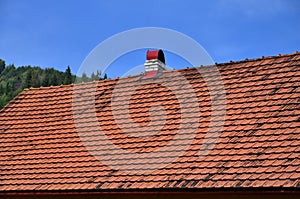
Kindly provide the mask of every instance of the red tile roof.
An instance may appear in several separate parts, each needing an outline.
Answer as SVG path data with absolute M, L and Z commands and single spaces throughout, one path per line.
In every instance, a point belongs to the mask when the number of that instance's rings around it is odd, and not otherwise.
M 11 191 L 97 190 L 170 189 L 174 188 L 178 189 L 233 188 L 300 188 L 300 53 L 291 54 L 215 65 L 221 73 L 226 92 L 226 110 L 225 123 L 213 149 L 205 156 L 199 156 L 200 148 L 211 121 L 211 100 L 207 86 L 201 74 L 207 74 L 211 81 L 215 76 L 209 76 L 212 66 L 187 69 L 176 71 L 164 71 L 159 78 L 181 86 L 177 73 L 183 75 L 194 90 L 200 110 L 190 107 L 189 118 L 181 118 L 180 104 L 178 99 L 169 88 L 155 84 L 155 80 L 136 89 L 130 98 L 129 113 L 136 125 L 132 126 L 123 116 L 125 112 L 120 105 L 113 113 L 111 104 L 114 89 L 119 79 L 108 80 L 76 85 L 89 100 L 76 102 L 76 106 L 72 108 L 72 100 L 74 100 L 74 85 L 49 87 L 25 90 L 6 106 L 0 113 L 0 192 Z M 120 162 L 128 162 L 128 168 L 137 160 L 142 168 L 154 162 L 164 162 L 164 157 L 143 158 L 136 160 L 126 160 L 126 153 L 120 160 L 110 159 L 115 151 L 105 147 L 103 137 L 99 136 L 99 131 L 103 132 L 108 140 L 124 150 L 146 155 L 158 150 L 171 142 L 180 127 L 181 119 L 186 123 L 198 125 L 196 134 L 189 147 L 178 159 L 162 168 L 146 173 L 128 173 L 108 166 L 92 155 L 94 149 L 106 150 L 102 158 L 114 165 Z M 126 101 L 126 96 L 136 86 L 137 82 L 143 81 L 140 75 L 122 79 L 123 90 L 116 94 Z M 149 113 L 149 107 L 162 104 L 167 114 L 163 128 L 158 130 L 156 135 L 141 137 L 154 130 L 162 122 L 160 108 Z M 93 123 L 93 113 L 87 108 L 94 100 L 98 124 Z M 172 146 L 170 151 L 162 152 L 166 157 L 176 154 L 181 142 L 176 146 Z M 185 86 L 177 92 L 188 97 Z M 129 135 L 126 130 L 136 132 L 138 136 Z M 120 123 L 116 122 L 115 115 L 119 115 Z M 185 134 L 181 138 L 184 143 Z M 184 103 L 190 104 L 189 99 Z

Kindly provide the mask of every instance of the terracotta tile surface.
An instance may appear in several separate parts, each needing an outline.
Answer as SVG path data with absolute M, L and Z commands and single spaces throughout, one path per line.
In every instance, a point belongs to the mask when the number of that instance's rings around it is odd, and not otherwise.
M 212 99 L 219 97 L 217 91 L 210 93 L 204 76 L 211 82 L 217 82 L 211 67 L 194 68 L 176 71 L 165 71 L 159 76 L 160 82 L 155 79 L 142 79 L 143 75 L 120 79 L 108 80 L 77 85 L 61 86 L 25 90 L 9 103 L 0 113 L 0 191 L 67 190 L 112 190 L 182 188 L 212 188 L 299 187 L 300 177 L 300 53 L 291 54 L 216 65 L 221 75 L 226 93 L 226 112 L 224 125 L 220 134 L 207 134 L 211 123 L 215 127 L 222 126 L 220 111 L 212 115 Z M 150 165 L 163 165 L 159 169 L 144 173 L 126 172 L 115 168 L 121 164 L 130 170 L 134 164 L 138 170 Z M 206 143 L 214 144 L 208 154 L 200 156 L 201 146 Z M 189 140 L 189 144 L 184 153 L 177 157 L 177 152 Z M 190 139 L 190 127 L 197 124 L 194 138 Z M 179 129 L 183 132 L 175 143 L 168 148 L 166 147 L 175 139 Z M 102 151 L 101 161 L 91 154 Z M 183 83 L 178 74 L 186 78 L 188 85 Z M 197 101 L 199 109 L 192 106 L 193 99 Z M 186 113 L 182 113 L 182 103 L 186 103 Z M 176 157 L 169 164 L 164 165 L 170 157 Z M 193 89 L 195 98 L 188 91 L 188 86 Z M 164 84 L 176 88 L 176 94 Z M 137 154 L 137 156 L 128 155 L 125 151 Z M 129 109 L 123 106 L 127 99 Z M 122 148 L 121 153 L 113 147 Z M 161 150 L 158 156 L 153 152 Z M 181 130 L 181 121 L 185 124 Z M 113 102 L 114 96 L 119 99 Z M 115 93 L 116 86 L 120 90 Z M 113 145 L 107 144 L 108 139 Z

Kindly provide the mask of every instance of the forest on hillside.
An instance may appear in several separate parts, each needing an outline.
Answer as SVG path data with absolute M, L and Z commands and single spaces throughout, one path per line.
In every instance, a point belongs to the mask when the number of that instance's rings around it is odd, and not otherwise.
M 89 77 L 84 73 L 81 77 L 77 77 L 71 73 L 71 70 L 69 66 L 66 68 L 65 72 L 59 71 L 52 68 L 47 68 L 43 69 L 37 66 L 24 66 L 16 67 L 12 64 L 8 65 L 7 66 L 4 60 L 0 59 L 0 110 L 12 99 L 20 93 L 23 89 L 32 87 L 37 88 L 43 86 L 51 86 L 73 84 L 76 78 L 76 82 L 87 82 L 97 80 L 107 79 L 107 75 L 101 76 L 101 70 L 96 73 L 92 73 L 90 77 Z

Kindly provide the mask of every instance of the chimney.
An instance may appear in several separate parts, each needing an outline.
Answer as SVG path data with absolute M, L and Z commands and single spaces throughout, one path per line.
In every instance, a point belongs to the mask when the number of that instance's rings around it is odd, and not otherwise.
M 162 50 L 148 50 L 147 52 L 146 59 L 145 65 L 144 63 L 146 73 L 152 71 L 156 71 L 165 70 L 166 68 L 165 63 L 165 59 L 164 54 Z

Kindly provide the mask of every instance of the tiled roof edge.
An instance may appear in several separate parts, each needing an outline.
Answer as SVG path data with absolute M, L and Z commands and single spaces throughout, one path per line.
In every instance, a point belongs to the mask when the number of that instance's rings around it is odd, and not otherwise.
M 30 89 L 26 89 L 26 88 L 11 100 L 1 109 L 0 108 L 0 113 L 4 112 L 4 110 L 8 108 L 11 104 L 14 104 L 14 102 L 18 97 L 22 95 L 27 91 Z
M 0 191 L 0 196 L 3 195 L 50 195 L 71 195 L 94 194 L 127 194 L 134 193 L 143 194 L 154 194 L 152 193 L 161 194 L 183 194 L 187 193 L 204 194 L 252 194 L 250 193 L 257 194 L 261 193 L 268 194 L 300 194 L 300 187 L 221 187 L 219 188 L 160 188 L 138 189 L 81 189 L 59 190 L 38 190 L 34 191 L 30 190 L 3 191 Z

